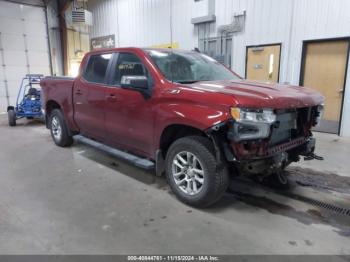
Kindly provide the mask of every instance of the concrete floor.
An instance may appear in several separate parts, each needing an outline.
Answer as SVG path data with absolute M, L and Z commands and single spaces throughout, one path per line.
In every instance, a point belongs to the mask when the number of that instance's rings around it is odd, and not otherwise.
M 178 202 L 170 192 L 163 178 L 156 178 L 152 172 L 147 172 L 112 158 L 87 146 L 76 144 L 70 148 L 60 148 L 54 145 L 48 132 L 42 124 L 28 123 L 12 128 L 8 127 L 5 115 L 0 117 L 0 254 L 210 254 L 350 254 L 350 220 L 347 216 L 340 226 L 328 220 L 319 218 L 312 207 L 304 203 L 278 195 L 258 186 L 245 185 L 246 195 L 229 193 L 216 205 L 210 209 L 198 210 Z M 318 152 L 326 157 L 327 161 L 303 164 L 307 167 L 325 171 L 336 172 L 342 175 L 349 175 L 350 162 L 344 157 L 350 155 L 349 141 L 319 133 L 320 140 Z M 253 194 L 262 194 L 264 198 L 254 198 Z M 301 188 L 305 191 L 313 191 L 308 188 Z
M 338 174 L 338 175 L 350 177 L 350 165 L 349 161 L 350 151 L 350 138 L 340 137 L 338 135 L 323 133 L 316 132 L 314 133 L 317 140 L 316 149 L 315 154 L 322 156 L 326 159 L 323 161 L 302 161 L 296 164 L 296 166 L 304 167 L 313 169 L 318 171 Z

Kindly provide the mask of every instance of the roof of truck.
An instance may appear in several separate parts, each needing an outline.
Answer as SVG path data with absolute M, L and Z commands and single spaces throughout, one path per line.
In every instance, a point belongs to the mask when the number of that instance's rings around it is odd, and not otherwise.
M 172 51 L 181 52 L 196 52 L 192 50 L 177 49 L 165 48 L 160 48 L 146 47 L 142 48 L 138 47 L 118 47 L 116 48 L 106 48 L 96 49 L 89 52 L 86 54 L 92 54 L 109 52 L 128 51 L 151 51 L 149 50 L 168 52 Z

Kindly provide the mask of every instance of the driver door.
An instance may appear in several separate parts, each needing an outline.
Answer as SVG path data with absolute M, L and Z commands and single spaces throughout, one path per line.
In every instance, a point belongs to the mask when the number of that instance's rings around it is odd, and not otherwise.
M 153 103 L 153 98 L 146 98 L 139 90 L 130 88 L 126 89 L 121 87 L 121 78 L 124 76 L 144 76 L 151 77 L 146 68 L 139 57 L 130 52 L 125 52 L 116 54 L 112 63 L 111 72 L 110 87 L 106 92 L 105 115 L 105 120 L 106 138 L 108 143 L 144 156 L 151 156 L 153 134 L 154 116 L 152 111 Z

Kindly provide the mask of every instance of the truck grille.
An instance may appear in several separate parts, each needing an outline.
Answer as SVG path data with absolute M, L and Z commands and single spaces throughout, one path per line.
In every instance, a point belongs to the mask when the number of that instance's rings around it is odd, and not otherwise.
M 306 107 L 308 108 L 303 108 L 288 110 L 277 110 L 276 124 L 273 126 L 269 144 L 271 146 L 273 146 L 291 141 L 304 135 L 303 132 L 303 125 L 311 120 L 312 112 L 314 111 L 312 107 Z
M 293 112 L 287 112 L 279 114 L 277 114 L 276 123 L 273 127 L 272 129 L 272 133 L 270 139 L 270 146 L 272 146 L 290 141 L 292 137 L 292 129 L 297 129 L 297 112 L 295 111 Z

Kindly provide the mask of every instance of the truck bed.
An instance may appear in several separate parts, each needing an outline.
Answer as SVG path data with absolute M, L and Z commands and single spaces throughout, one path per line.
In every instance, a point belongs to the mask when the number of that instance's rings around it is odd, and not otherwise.
M 74 122 L 74 115 L 73 90 L 75 78 L 62 76 L 56 77 L 49 76 L 44 78 L 40 83 L 42 88 L 43 98 L 42 105 L 49 105 L 44 108 L 45 112 L 50 109 L 50 105 L 53 106 L 56 104 L 60 105 L 68 125 L 71 130 L 75 130 L 76 126 Z

